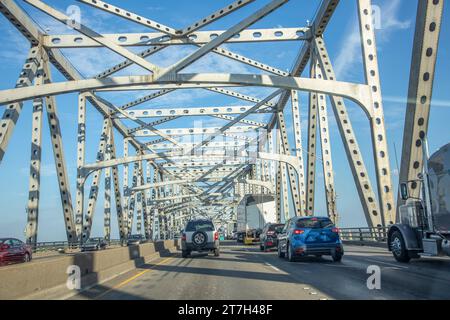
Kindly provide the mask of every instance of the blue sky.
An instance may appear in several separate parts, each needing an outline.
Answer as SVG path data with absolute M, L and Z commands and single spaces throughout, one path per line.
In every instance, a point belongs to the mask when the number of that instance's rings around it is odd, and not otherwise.
M 402 131 L 406 102 L 417 1 L 405 0 L 374 0 L 381 11 L 381 27 L 377 32 L 380 72 L 394 186 L 398 180 L 395 160 L 394 145 L 401 153 Z M 27 102 L 0 168 L 0 237 L 11 236 L 22 238 L 26 219 L 25 209 L 27 198 L 31 127 L 31 103 Z M 355 82 L 363 82 L 363 73 L 357 27 L 356 1 L 342 0 L 325 34 L 325 40 L 339 80 Z M 450 130 L 448 123 L 450 116 L 450 61 L 446 53 L 450 52 L 450 15 L 448 5 L 445 9 L 434 92 L 429 135 L 430 148 L 433 152 L 440 146 L 449 142 Z M 230 0 L 203 1 L 171 0 L 159 1 L 115 1 L 109 2 L 176 28 L 182 28 L 228 4 Z M 61 240 L 65 238 L 65 233 L 47 125 L 44 120 L 43 139 L 43 158 L 39 231 L 39 241 Z M 329 109 L 333 158 L 338 199 L 337 203 L 342 226 L 365 226 L 365 221 L 331 108 Z M 0 20 L 0 73 L 0 89 L 13 88 L 27 53 L 28 44 L 24 37 L 1 15 Z M 228 49 L 284 70 L 290 69 L 302 44 L 298 42 L 278 43 L 227 44 Z M 81 6 L 82 22 L 100 33 L 149 32 L 146 28 L 73 1 L 63 0 L 46 2 L 61 11 L 74 4 Z M 71 187 L 74 192 L 76 170 L 77 96 L 72 94 L 57 97 Z M 155 100 L 138 108 L 155 108 L 238 105 L 248 104 L 238 100 L 200 90 L 182 90 Z M 319 1 L 291 1 L 250 28 L 302 27 L 313 18 Z M 71 49 L 62 51 L 84 76 L 90 77 L 121 61 L 121 57 L 105 49 Z M 359 107 L 348 101 L 347 106 L 373 184 L 375 183 L 373 159 L 367 118 Z M 239 63 L 209 54 L 182 72 L 262 73 L 260 71 Z M 87 117 L 87 163 L 94 162 L 102 120 L 98 113 L 90 106 Z M 206 27 L 205 30 L 221 30 L 233 26 L 269 1 L 258 0 L 244 8 Z M 21 5 L 43 29 L 52 34 L 74 33 L 69 29 L 20 1 Z M 152 56 L 149 61 L 162 66 L 169 66 L 196 49 L 189 47 L 172 47 Z M 326 214 L 321 169 L 319 165 L 317 187 L 316 212 Z M 102 95 L 120 105 L 147 93 L 110 93 Z M 103 231 L 102 211 L 103 197 L 99 196 L 92 234 L 100 236 Z M 265 98 L 272 90 L 250 88 L 238 90 L 259 98 Z M 301 93 L 301 118 L 307 120 L 307 94 Z M 186 118 L 160 126 L 163 128 L 186 127 Z M 131 67 L 117 74 L 144 74 L 143 70 L 137 67 Z M 211 118 L 202 125 L 219 126 L 225 123 Z M 290 107 L 286 107 L 287 124 L 291 127 L 292 118 Z M 53 69 L 54 81 L 64 81 L 63 77 Z M 122 141 L 116 132 L 116 141 L 120 156 Z M 113 237 L 117 237 L 117 223 L 113 217 Z M 303 121 L 302 126 L 305 146 L 307 122 Z M 268 118 L 252 117 L 256 120 L 265 120 Z M 130 48 L 137 52 L 143 48 Z

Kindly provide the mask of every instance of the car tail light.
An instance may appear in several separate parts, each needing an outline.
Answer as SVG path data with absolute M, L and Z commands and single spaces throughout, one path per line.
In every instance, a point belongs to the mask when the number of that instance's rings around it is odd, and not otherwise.
M 294 230 L 294 234 L 296 235 L 300 235 L 304 233 L 306 231 L 302 230 Z
M 5 244 L 1 245 L 0 246 L 0 251 L 5 251 L 9 249 L 11 247 L 9 245 Z
M 335 227 L 335 228 L 332 229 L 332 232 L 335 233 L 340 233 L 340 229 Z
M 184 232 L 181 237 L 181 240 L 186 241 L 186 235 Z
M 218 232 L 215 232 L 214 235 L 214 240 L 218 240 L 219 239 Z

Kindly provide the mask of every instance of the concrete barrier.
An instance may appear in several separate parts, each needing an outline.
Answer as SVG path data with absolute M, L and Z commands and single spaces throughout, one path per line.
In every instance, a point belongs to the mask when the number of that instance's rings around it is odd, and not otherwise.
M 79 266 L 81 274 L 81 290 L 85 289 L 113 278 L 118 275 L 136 268 L 157 257 L 169 255 L 179 246 L 176 240 L 168 240 L 152 243 L 147 243 L 133 246 L 113 248 L 101 251 L 69 254 L 65 254 L 60 257 L 45 258 L 22 264 L 18 264 L 0 268 L 0 299 L 55 299 L 66 298 L 77 293 L 77 290 L 69 290 L 66 285 L 68 277 L 67 271 L 70 266 Z

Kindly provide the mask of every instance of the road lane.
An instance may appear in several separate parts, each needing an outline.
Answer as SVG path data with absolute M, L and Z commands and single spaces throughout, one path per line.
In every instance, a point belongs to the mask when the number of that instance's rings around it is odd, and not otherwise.
M 351 299 L 425 299 L 429 298 L 450 299 L 450 259 L 423 258 L 408 264 L 397 263 L 387 251 L 381 248 L 346 246 L 346 253 L 342 263 L 333 263 L 330 257 L 318 258 L 304 258 L 292 263 L 278 257 L 276 252 L 262 253 L 257 246 L 242 246 L 225 241 L 222 245 L 220 258 L 204 254 L 196 254 L 184 260 L 178 252 L 171 257 L 158 259 L 135 270 L 78 295 L 74 299 L 177 299 L 262 300 Z M 379 266 L 381 270 L 381 290 L 369 290 L 366 284 L 368 277 L 367 268 L 374 265 Z

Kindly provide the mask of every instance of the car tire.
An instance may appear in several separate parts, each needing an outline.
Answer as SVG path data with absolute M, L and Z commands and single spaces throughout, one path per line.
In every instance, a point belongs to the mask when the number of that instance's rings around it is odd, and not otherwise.
M 343 254 L 341 253 L 334 253 L 332 256 L 333 261 L 336 262 L 341 262 L 343 257 Z
M 218 248 L 214 249 L 214 255 L 215 257 L 219 257 L 220 255 L 220 250 L 221 249 Z
M 31 257 L 30 254 L 26 253 L 25 253 L 24 257 L 24 261 L 22 262 L 26 263 L 31 261 Z
M 394 257 L 397 261 L 403 263 L 407 263 L 409 262 L 411 258 L 407 249 L 405 243 L 404 239 L 402 235 L 399 231 L 395 231 L 392 235 L 390 246 L 391 249 Z
M 287 252 L 286 251 L 287 258 L 289 262 L 293 262 L 295 261 L 295 257 L 290 247 L 290 244 L 287 244 L 286 250 Z
M 281 247 L 279 245 L 278 248 L 278 257 L 280 258 L 284 258 L 285 257 L 285 253 L 281 251 Z

